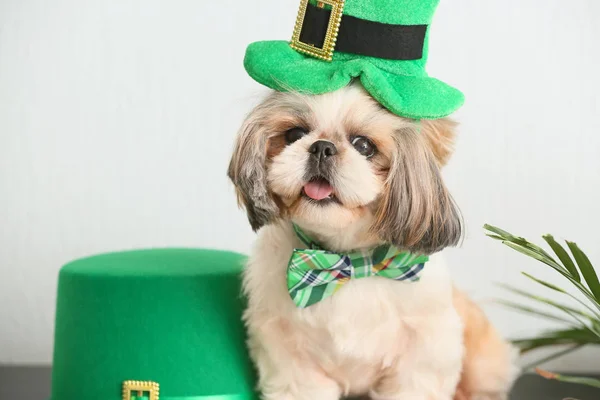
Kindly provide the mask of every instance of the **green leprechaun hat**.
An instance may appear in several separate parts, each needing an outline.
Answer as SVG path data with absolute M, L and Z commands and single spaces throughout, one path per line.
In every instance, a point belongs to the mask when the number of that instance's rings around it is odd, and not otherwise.
M 236 253 L 187 249 L 158 249 L 106 254 L 75 261 L 63 267 L 59 276 L 51 400 L 255 400 L 253 368 L 247 354 L 242 319 L 243 304 L 240 292 L 240 274 L 245 257 Z
M 277 91 L 296 91 L 312 94 L 321 94 L 338 90 L 357 78 L 366 90 L 384 106 L 397 115 L 417 119 L 432 119 L 444 117 L 456 111 L 464 102 L 463 93 L 447 84 L 427 75 L 426 66 L 428 51 L 429 29 L 439 0 L 302 0 L 291 43 L 286 41 L 264 41 L 251 44 L 247 49 L 244 64 L 249 75 L 258 82 Z

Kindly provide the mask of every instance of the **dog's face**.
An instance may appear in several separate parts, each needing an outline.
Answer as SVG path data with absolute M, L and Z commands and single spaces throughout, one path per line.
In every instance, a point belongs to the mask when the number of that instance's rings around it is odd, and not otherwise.
M 449 155 L 453 124 L 447 120 L 416 122 L 398 117 L 385 110 L 358 85 L 353 85 L 336 92 L 318 96 L 308 96 L 292 93 L 273 93 L 249 115 L 241 130 L 230 166 L 229 175 L 236 186 L 241 204 L 246 207 L 251 225 L 255 230 L 280 218 L 288 218 L 318 234 L 326 235 L 350 233 L 370 242 L 389 242 L 408 250 L 430 253 L 457 242 L 462 234 L 459 214 L 440 177 L 439 169 Z

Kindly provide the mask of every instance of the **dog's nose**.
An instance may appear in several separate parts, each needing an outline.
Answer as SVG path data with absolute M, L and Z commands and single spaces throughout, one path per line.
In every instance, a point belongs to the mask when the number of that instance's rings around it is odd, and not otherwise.
M 337 150 L 334 144 L 328 141 L 323 140 L 319 140 L 310 145 L 309 152 L 318 159 L 323 160 L 329 157 L 333 156 L 337 154 Z

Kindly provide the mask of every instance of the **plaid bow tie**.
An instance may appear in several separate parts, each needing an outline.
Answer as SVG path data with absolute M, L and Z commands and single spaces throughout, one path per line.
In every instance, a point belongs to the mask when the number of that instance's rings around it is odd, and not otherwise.
M 405 280 L 418 281 L 420 272 L 424 267 L 424 263 L 429 260 L 427 256 L 415 255 L 408 252 L 402 252 L 394 246 L 384 245 L 368 251 L 358 251 L 345 254 L 340 254 L 324 250 L 316 243 L 311 240 L 299 227 L 294 224 L 295 231 L 300 240 L 306 245 L 308 249 L 295 249 L 288 264 L 287 277 L 288 291 L 295 304 L 300 308 L 305 308 L 331 296 L 345 284 L 351 280 L 373 276 L 378 276 L 401 281 Z

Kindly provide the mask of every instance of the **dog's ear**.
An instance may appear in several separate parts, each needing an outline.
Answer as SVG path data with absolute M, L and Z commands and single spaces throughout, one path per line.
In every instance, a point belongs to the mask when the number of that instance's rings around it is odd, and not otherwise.
M 396 149 L 376 214 L 375 231 L 382 239 L 399 247 L 416 253 L 429 254 L 436 252 L 446 247 L 456 245 L 462 236 L 462 221 L 460 213 L 442 179 L 440 169 L 440 164 L 426 137 L 414 127 L 397 131 L 395 137 Z
M 426 140 L 435 157 L 440 165 L 446 165 L 454 149 L 455 132 L 458 124 L 453 120 L 449 118 L 440 118 L 442 119 L 428 120 L 424 120 L 420 121 L 421 127 L 421 133 Z
M 248 116 L 244 122 L 238 134 L 233 154 L 229 165 L 228 174 L 235 186 L 238 198 L 238 203 L 241 207 L 246 209 L 249 221 L 253 230 L 256 231 L 265 225 L 274 221 L 279 215 L 279 209 L 272 195 L 268 189 L 267 182 L 266 157 L 267 135 L 264 124 L 264 107 L 258 106 Z

